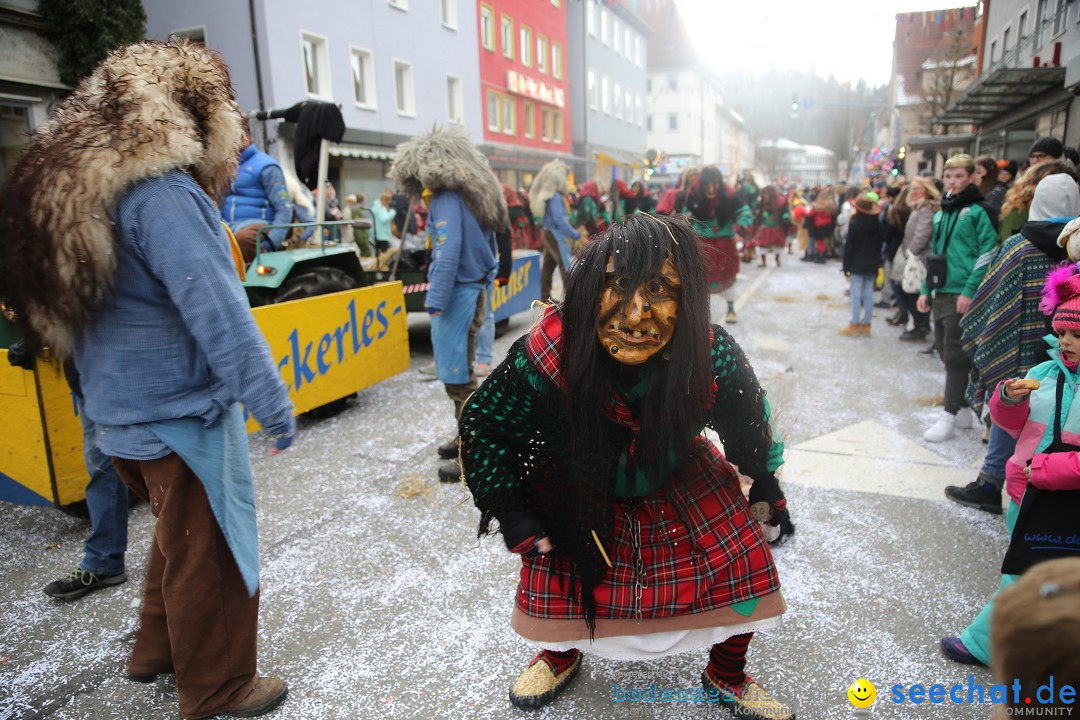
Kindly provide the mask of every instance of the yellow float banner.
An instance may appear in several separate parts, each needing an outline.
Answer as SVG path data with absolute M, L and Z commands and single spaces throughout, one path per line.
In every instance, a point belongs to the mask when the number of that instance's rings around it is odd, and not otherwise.
M 273 357 L 289 390 L 296 414 L 308 411 L 349 395 L 408 369 L 409 361 L 407 321 L 401 281 L 271 305 L 253 309 L 254 317 L 269 345 Z M 249 416 L 247 429 L 252 432 L 260 426 Z

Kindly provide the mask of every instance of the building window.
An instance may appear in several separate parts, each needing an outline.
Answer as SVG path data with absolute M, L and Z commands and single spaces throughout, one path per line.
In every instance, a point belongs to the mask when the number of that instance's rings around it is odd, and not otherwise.
M 549 108 L 543 107 L 541 111 L 541 139 L 546 142 L 551 142 L 553 135 L 553 111 Z
M 481 4 L 479 16 L 480 22 L 480 37 L 482 46 L 489 51 L 494 51 L 494 12 L 491 6 Z
M 1010 40 L 1011 28 L 1007 27 L 1003 30 L 1002 43 L 1002 47 L 1003 57 L 1008 54 Z
M 331 98 L 327 41 L 325 37 L 303 32 L 301 36 L 306 91 L 310 95 L 323 98 Z
M 990 65 L 992 66 L 997 63 L 997 41 L 995 40 L 991 42 L 990 49 Z
M 635 116 L 638 127 L 643 127 L 643 106 L 642 99 L 641 95 L 635 95 Z
M 396 105 L 398 114 L 408 116 L 415 116 L 416 111 L 412 64 L 404 61 L 394 60 L 394 67 Z
M 170 37 L 181 38 L 185 38 L 191 41 L 206 44 L 206 26 L 198 26 L 174 31 L 170 33 Z
M 501 108 L 501 99 L 499 93 L 488 89 L 487 94 L 487 129 L 492 132 L 499 132 L 501 128 L 500 114 Z
M 562 56 L 561 46 L 554 43 L 552 45 L 552 74 L 557 79 L 563 79 Z
M 537 36 L 536 59 L 537 69 L 542 73 L 548 73 L 548 42 L 546 37 L 539 35 Z
M 668 123 L 669 131 L 678 131 L 678 115 L 675 113 L 670 113 L 668 116 Z
M 1047 0 L 1037 0 L 1036 7 L 1036 12 L 1034 20 L 1033 37 L 1033 48 L 1038 49 L 1042 44 L 1042 27 L 1046 13 L 1046 4 Z
M 640 67 L 644 67 L 644 60 L 642 48 L 642 39 L 639 35 L 635 35 L 634 40 L 634 55 L 636 64 Z
M 1067 114 L 1067 109 L 1062 109 L 1039 116 L 1037 122 L 1036 137 L 1053 137 L 1060 138 L 1064 137 L 1065 125 Z
M 613 96 L 614 114 L 616 118 L 620 119 L 623 117 L 622 104 L 622 89 L 620 83 L 614 83 L 614 89 Z
M 625 120 L 630 124 L 634 124 L 634 118 L 632 98 L 632 94 L 628 91 L 625 95 Z
M 404 11 L 408 11 L 408 0 L 388 0 L 390 6 Z
M 502 101 L 503 108 L 502 115 L 502 130 L 505 134 L 512 135 L 516 135 L 516 101 L 514 97 L 510 96 L 503 96 Z
M 524 118 L 524 123 L 523 134 L 525 138 L 535 138 L 535 104 L 530 102 L 523 102 Z
M 1053 35 L 1056 35 L 1064 31 L 1066 22 L 1067 10 L 1067 0 L 1056 0 L 1056 5 L 1053 22 Z
M 590 69 L 587 73 L 587 91 L 589 107 L 594 110 L 598 109 L 598 98 L 595 72 Z
M 1020 13 L 1018 23 L 1018 43 L 1022 43 L 1022 42 L 1026 36 L 1027 17 L 1028 17 L 1027 9 Z
M 552 136 L 555 143 L 561 144 L 563 141 L 563 114 L 559 111 L 555 111 L 552 113 L 553 117 L 553 132 Z
M 354 100 L 357 106 L 367 109 L 376 109 L 376 104 L 373 54 L 369 51 L 361 48 L 351 48 L 352 77 L 354 92 Z
M 613 19 L 613 31 L 612 35 L 613 45 L 613 49 L 617 54 L 621 52 L 621 25 L 618 19 Z
M 601 79 L 601 91 L 602 111 L 606 114 L 611 114 L 611 103 L 609 83 L 607 76 Z
M 667 86 L 669 90 L 678 90 L 678 74 L 669 74 L 667 77 Z
M 597 33 L 596 30 L 596 5 L 591 2 L 586 2 L 586 21 L 588 34 L 595 37 Z
M 627 59 L 633 61 L 632 40 L 632 34 L 630 29 L 626 28 L 624 31 L 624 54 Z
M 441 23 L 448 28 L 456 30 L 458 27 L 458 11 L 457 0 L 441 0 Z
M 602 43 L 606 45 L 609 44 L 608 12 L 606 8 L 600 8 L 600 35 Z
M 653 132 L 653 115 L 649 114 L 646 118 L 646 128 L 648 132 Z
M 448 117 L 451 122 L 460 123 L 464 123 L 464 107 L 462 81 L 460 77 L 453 75 L 447 75 L 447 105 Z
M 505 57 L 509 59 L 514 59 L 514 24 L 512 18 L 502 14 L 501 21 L 501 37 L 502 51 Z
M 532 65 L 532 30 L 526 26 L 522 26 L 520 30 L 520 60 L 523 65 L 528 66 Z

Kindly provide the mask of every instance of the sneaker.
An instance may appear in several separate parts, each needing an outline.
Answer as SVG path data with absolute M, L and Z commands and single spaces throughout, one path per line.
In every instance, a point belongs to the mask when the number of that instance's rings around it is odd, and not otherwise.
M 737 316 L 735 310 L 728 310 L 725 319 L 725 324 L 737 324 Z
M 64 577 L 48 584 L 43 590 L 45 594 L 56 599 L 69 600 L 77 599 L 96 589 L 123 584 L 127 579 L 126 573 L 122 572 L 111 576 L 100 576 L 80 569 L 76 569 Z
M 515 706 L 522 709 L 536 709 L 549 703 L 565 690 L 580 670 L 582 654 L 579 652 L 573 662 L 559 674 L 544 657 L 544 653 L 538 654 L 510 688 L 509 695 L 510 702 Z
M 476 363 L 474 366 L 474 375 L 478 377 L 485 377 L 489 375 L 492 369 L 490 364 L 480 363 Z
M 263 677 L 258 677 L 255 685 L 244 699 L 230 708 L 211 713 L 192 716 L 185 716 L 185 720 L 202 720 L 217 716 L 240 717 L 244 718 L 261 716 L 270 712 L 279 706 L 287 696 L 288 692 L 287 684 L 282 679 Z
M 956 416 L 944 411 L 943 410 L 938 419 L 923 435 L 923 439 L 929 442 L 943 442 L 955 436 L 955 428 Z
M 880 309 L 892 309 L 892 304 L 888 302 L 883 301 L 879 301 L 875 303 L 872 307 Z
M 795 720 L 795 713 L 786 704 L 761 686 L 750 676 L 746 675 L 744 682 L 736 688 L 722 681 L 713 680 L 706 669 L 702 674 L 702 684 L 706 694 L 706 700 L 712 702 L 718 701 L 736 718 L 748 718 L 754 720 Z
M 433 360 L 425 365 L 420 366 L 417 370 L 418 373 L 422 375 L 433 376 L 437 375 L 436 374 L 435 360 Z
M 964 645 L 958 637 L 943 637 L 940 641 L 940 646 L 943 653 L 946 658 L 962 664 L 977 665 L 983 665 L 983 663 L 970 652 Z
M 970 429 L 974 427 L 976 422 L 976 418 L 973 410 L 969 407 L 962 407 L 956 415 L 955 426 L 959 429 Z
M 439 457 L 445 459 L 450 459 L 457 458 L 458 454 L 458 437 L 456 434 L 452 439 L 438 447 L 437 452 Z
M 453 483 L 461 480 L 462 471 L 459 463 L 456 459 L 451 462 L 441 465 L 438 470 L 438 477 L 441 482 Z
M 1002 514 L 1002 490 L 991 483 L 978 478 L 965 486 L 945 486 L 945 495 L 951 500 L 960 504 L 998 515 Z

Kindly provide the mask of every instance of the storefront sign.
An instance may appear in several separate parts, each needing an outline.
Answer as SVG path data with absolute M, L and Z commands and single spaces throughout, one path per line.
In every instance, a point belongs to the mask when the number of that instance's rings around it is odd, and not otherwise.
M 561 108 L 565 107 L 565 91 L 561 88 L 553 87 L 541 81 L 526 76 L 516 71 L 508 71 L 507 88 L 509 92 L 532 98 Z

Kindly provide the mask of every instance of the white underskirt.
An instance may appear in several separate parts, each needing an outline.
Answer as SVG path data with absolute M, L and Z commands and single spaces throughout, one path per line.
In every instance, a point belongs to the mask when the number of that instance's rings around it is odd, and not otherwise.
M 638 660 L 659 658 L 691 651 L 696 651 L 724 641 L 733 636 L 752 632 L 765 631 L 779 627 L 783 621 L 782 615 L 742 624 L 708 628 L 659 632 L 640 635 L 627 635 L 599 638 L 590 642 L 585 640 L 537 643 L 541 648 L 556 651 L 564 651 L 576 648 L 591 655 L 618 660 Z

